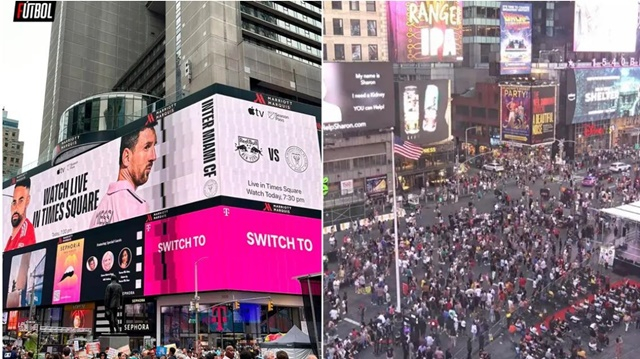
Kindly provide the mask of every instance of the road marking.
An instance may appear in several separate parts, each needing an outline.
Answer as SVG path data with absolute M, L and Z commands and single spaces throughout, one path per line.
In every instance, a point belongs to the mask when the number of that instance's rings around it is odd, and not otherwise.
M 356 326 L 360 326 L 361 324 L 354 320 L 346 317 L 344 318 L 343 319 L 343 320 Z

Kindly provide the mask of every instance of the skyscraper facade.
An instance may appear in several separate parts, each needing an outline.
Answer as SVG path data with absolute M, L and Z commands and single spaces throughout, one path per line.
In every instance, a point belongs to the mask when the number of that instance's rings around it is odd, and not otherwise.
M 51 37 L 42 131 L 39 153 L 39 163 L 50 160 L 57 144 L 62 114 L 70 106 L 84 99 L 111 91 L 125 91 L 165 97 L 165 103 L 170 103 L 215 83 L 219 83 L 311 104 L 319 105 L 321 52 L 321 5 L 320 1 L 256 2 L 187 2 L 183 1 L 169 2 L 150 1 L 146 2 L 74 2 L 57 5 Z
M 3 134 L 3 179 L 10 177 L 18 172 L 22 166 L 23 160 L 24 143 L 19 140 L 19 121 L 8 118 L 8 112 L 3 109 L 2 112 Z
M 39 151 L 39 163 L 49 160 L 58 141 L 59 119 L 62 113 L 71 105 L 87 97 L 105 92 L 111 91 L 115 83 L 164 30 L 164 18 L 146 9 L 144 2 L 58 2 L 51 33 L 45 95 Z

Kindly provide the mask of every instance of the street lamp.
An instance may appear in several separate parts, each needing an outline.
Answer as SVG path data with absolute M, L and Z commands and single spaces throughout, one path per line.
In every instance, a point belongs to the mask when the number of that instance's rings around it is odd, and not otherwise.
M 195 294 L 193 300 L 194 309 L 195 313 L 195 330 L 196 350 L 199 355 L 200 352 L 199 328 L 199 309 L 200 301 L 199 303 L 200 298 L 198 294 L 198 263 L 203 260 L 208 259 L 208 257 L 201 257 L 194 263 L 195 277 Z
M 458 150 L 456 153 L 455 164 L 455 174 L 457 190 L 457 195 L 459 196 L 460 195 L 459 190 L 460 190 L 459 181 L 459 173 L 460 171 L 459 166 L 460 166 Z M 468 131 L 472 129 L 478 129 L 476 128 L 480 126 L 473 126 L 465 129 L 465 143 L 464 141 L 465 149 L 465 161 L 463 162 L 467 162 L 468 158 Z
M 477 127 L 479 126 L 471 126 L 473 127 L 466 128 L 465 131 L 465 161 L 468 154 L 468 131 L 472 129 L 477 130 Z

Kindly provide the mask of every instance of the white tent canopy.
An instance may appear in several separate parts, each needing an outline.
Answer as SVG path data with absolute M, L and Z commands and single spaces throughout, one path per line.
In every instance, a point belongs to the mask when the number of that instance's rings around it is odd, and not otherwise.
M 607 213 L 614 216 L 624 219 L 634 221 L 640 223 L 640 201 L 612 208 L 602 209 L 601 212 Z

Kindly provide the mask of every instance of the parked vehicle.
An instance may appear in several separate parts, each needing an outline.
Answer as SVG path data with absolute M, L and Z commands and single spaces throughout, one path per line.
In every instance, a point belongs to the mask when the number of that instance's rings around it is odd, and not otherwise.
M 483 165 L 482 169 L 489 171 L 497 172 L 501 172 L 505 170 L 504 166 L 499 164 L 496 162 L 491 162 Z
M 615 173 L 619 173 L 623 172 L 628 171 L 631 169 L 631 166 L 622 162 L 615 162 L 611 164 L 609 168 L 610 171 Z

